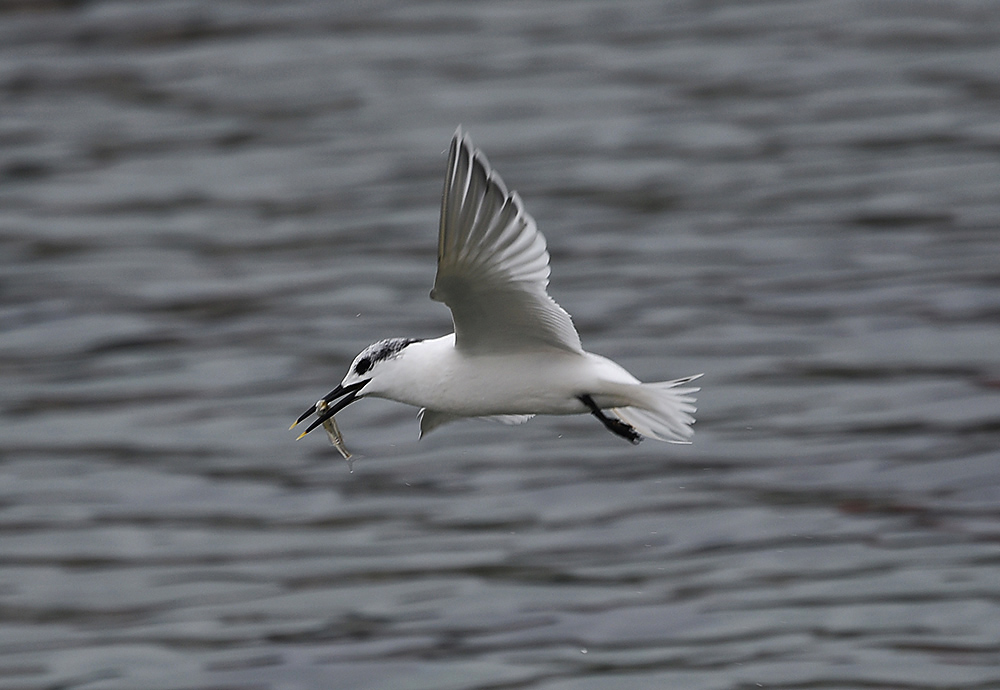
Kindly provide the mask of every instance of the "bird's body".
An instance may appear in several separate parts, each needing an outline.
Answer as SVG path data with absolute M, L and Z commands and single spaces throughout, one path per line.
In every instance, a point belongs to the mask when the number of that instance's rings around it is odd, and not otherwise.
M 392 338 L 373 344 L 358 355 L 341 384 L 300 417 L 296 425 L 316 412 L 317 416 L 303 436 L 355 400 L 367 396 L 385 398 L 420 407 L 420 435 L 444 423 L 464 417 L 489 417 L 508 423 L 521 423 L 536 414 L 565 415 L 591 412 L 611 431 L 635 443 L 645 436 L 676 443 L 690 442 L 695 388 L 682 387 L 698 376 L 645 385 L 612 360 L 584 351 L 569 315 L 547 295 L 549 258 L 544 239 L 516 193 L 511 193 L 460 129 L 453 138 L 444 189 L 438 247 L 438 269 L 431 297 L 450 306 L 456 332 L 431 340 Z M 603 414 L 609 408 L 616 418 Z
M 484 416 L 544 414 L 561 415 L 587 412 L 587 408 L 578 398 L 581 391 L 589 391 L 601 407 L 617 407 L 628 402 L 614 392 L 622 385 L 633 385 L 639 382 L 614 362 L 594 354 L 552 351 L 527 352 L 514 355 L 492 354 L 466 354 L 455 347 L 454 333 L 440 338 L 415 342 L 407 346 L 385 369 L 385 373 L 364 388 L 367 395 L 387 398 L 408 404 L 457 416 Z

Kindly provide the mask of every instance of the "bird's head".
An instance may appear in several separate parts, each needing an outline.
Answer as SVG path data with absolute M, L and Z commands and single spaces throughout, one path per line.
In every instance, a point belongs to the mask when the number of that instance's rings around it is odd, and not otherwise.
M 406 348 L 420 339 L 408 338 L 390 338 L 379 341 L 368 346 L 355 358 L 341 383 L 340 388 L 347 389 L 352 386 L 367 386 L 372 384 L 368 389 L 358 393 L 358 398 L 376 392 L 380 387 L 376 380 L 387 375 Z
M 292 428 L 316 412 L 317 416 L 299 437 L 300 438 L 358 399 L 377 392 L 380 388 L 377 379 L 386 375 L 405 348 L 419 339 L 406 338 L 389 338 L 369 345 L 355 358 L 341 383 L 300 416 Z

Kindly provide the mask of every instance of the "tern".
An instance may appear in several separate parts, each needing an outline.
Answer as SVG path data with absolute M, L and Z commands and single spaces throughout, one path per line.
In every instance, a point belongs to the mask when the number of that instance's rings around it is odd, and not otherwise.
M 570 316 L 546 293 L 550 271 L 546 242 L 516 191 L 512 193 L 459 126 L 451 142 L 443 191 L 438 239 L 437 271 L 430 297 L 450 307 L 455 332 L 435 339 L 391 338 L 371 344 L 355 358 L 342 382 L 300 416 L 291 428 L 316 415 L 299 439 L 322 424 L 340 451 L 349 459 L 333 416 L 352 403 L 366 397 L 384 398 L 419 407 L 419 437 L 444 424 L 462 418 L 488 418 L 511 424 L 521 424 L 537 414 L 564 415 L 591 413 L 611 432 L 636 445 L 645 437 L 673 443 L 691 443 L 696 388 L 686 386 L 702 374 L 662 382 L 642 383 L 620 365 L 604 357 L 584 351 Z

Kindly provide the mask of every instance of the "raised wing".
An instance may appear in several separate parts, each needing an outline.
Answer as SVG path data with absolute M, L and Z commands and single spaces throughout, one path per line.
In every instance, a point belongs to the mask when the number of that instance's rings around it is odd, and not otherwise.
M 456 347 L 463 352 L 482 354 L 550 350 L 582 351 L 579 337 L 568 314 L 546 292 L 549 273 L 549 257 L 544 239 L 516 192 L 509 193 L 500 177 L 492 171 L 484 155 L 473 148 L 471 141 L 459 128 L 452 139 L 443 194 L 438 251 L 438 268 L 431 297 L 446 304 L 451 309 L 456 335 Z

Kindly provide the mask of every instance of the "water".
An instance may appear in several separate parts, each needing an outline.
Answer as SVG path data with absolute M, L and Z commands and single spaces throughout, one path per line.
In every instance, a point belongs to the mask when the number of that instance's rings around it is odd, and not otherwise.
M 0 10 L 0 605 L 0 688 L 528 689 L 673 688 L 974 689 L 1000 686 L 1000 480 L 1000 268 L 1000 71 L 1000 8 L 977 2 L 910 3 L 797 2 L 263 3 L 233 2 L 10 3 Z M 653 380 L 705 372 L 695 446 L 627 445 L 588 417 L 540 418 L 518 428 L 475 422 L 446 426 L 418 443 L 414 409 L 368 400 L 339 416 L 349 449 L 359 455 L 353 475 L 322 436 L 294 443 L 287 424 L 338 381 L 356 352 L 383 336 L 439 336 L 449 329 L 448 311 L 425 297 L 433 279 L 437 207 L 449 136 L 460 122 L 524 200 L 550 241 L 553 295 L 573 314 L 586 346 Z

